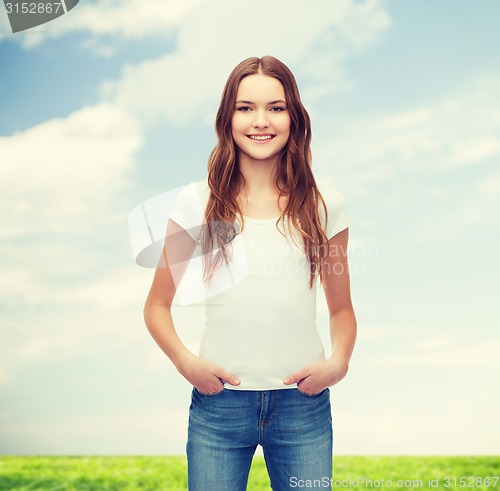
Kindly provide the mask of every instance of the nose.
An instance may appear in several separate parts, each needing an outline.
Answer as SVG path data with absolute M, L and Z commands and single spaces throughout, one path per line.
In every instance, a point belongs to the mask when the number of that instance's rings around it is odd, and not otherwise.
M 254 114 L 255 114 L 254 125 L 256 127 L 265 127 L 269 126 L 269 121 L 268 123 L 267 115 L 265 110 L 256 110 Z

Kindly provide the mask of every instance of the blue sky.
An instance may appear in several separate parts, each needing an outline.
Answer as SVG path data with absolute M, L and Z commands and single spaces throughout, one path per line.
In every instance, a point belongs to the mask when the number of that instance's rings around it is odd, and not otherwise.
M 331 390 L 336 454 L 499 454 L 498 392 L 500 336 L 497 280 L 499 273 L 500 117 L 499 2 L 438 1 L 275 1 L 263 12 L 240 2 L 196 0 L 182 2 L 124 0 L 113 2 L 83 2 L 54 22 L 12 35 L 4 9 L 0 8 L 0 172 L 1 206 L 0 449 L 1 454 L 184 454 L 190 388 L 151 339 L 141 315 L 154 270 L 136 265 L 129 238 L 128 215 L 138 203 L 205 176 L 208 154 L 215 144 L 214 119 L 224 82 L 235 64 L 250 56 L 276 55 L 294 71 L 313 126 L 313 168 L 318 177 L 330 182 L 345 197 L 350 220 L 350 258 L 353 301 L 358 321 L 358 340 L 348 376 Z M 199 346 L 203 317 L 199 307 L 174 307 L 174 320 L 181 337 L 194 352 Z M 319 289 L 317 325 L 327 343 L 327 309 Z

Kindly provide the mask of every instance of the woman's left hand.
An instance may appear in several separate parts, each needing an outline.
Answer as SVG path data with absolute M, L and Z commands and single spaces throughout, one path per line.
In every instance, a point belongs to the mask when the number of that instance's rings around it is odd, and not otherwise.
M 316 362 L 305 367 L 287 377 L 284 381 L 285 385 L 297 384 L 298 389 L 302 392 L 309 394 L 316 394 L 321 392 L 325 389 L 336 384 L 346 376 L 348 369 L 348 364 L 336 358 L 329 358 L 329 359 Z

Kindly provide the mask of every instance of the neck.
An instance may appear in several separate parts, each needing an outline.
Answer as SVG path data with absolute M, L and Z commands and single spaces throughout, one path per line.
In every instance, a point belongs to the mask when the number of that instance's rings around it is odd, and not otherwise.
M 256 196 L 279 192 L 275 184 L 275 173 L 277 166 L 277 158 L 266 160 L 258 160 L 252 159 L 246 155 L 240 155 L 238 158 L 238 162 L 239 168 L 245 179 L 245 183 L 244 190 L 247 195 L 252 195 Z

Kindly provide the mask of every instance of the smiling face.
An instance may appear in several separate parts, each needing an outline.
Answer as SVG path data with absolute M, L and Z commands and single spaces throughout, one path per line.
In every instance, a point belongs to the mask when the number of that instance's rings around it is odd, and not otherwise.
M 260 74 L 255 74 L 242 78 L 238 88 L 234 113 L 232 119 L 232 137 L 239 150 L 239 160 L 244 159 L 248 162 L 258 161 L 262 163 L 267 162 L 274 164 L 281 150 L 286 146 L 290 133 L 290 117 L 287 107 L 283 85 L 276 78 Z

